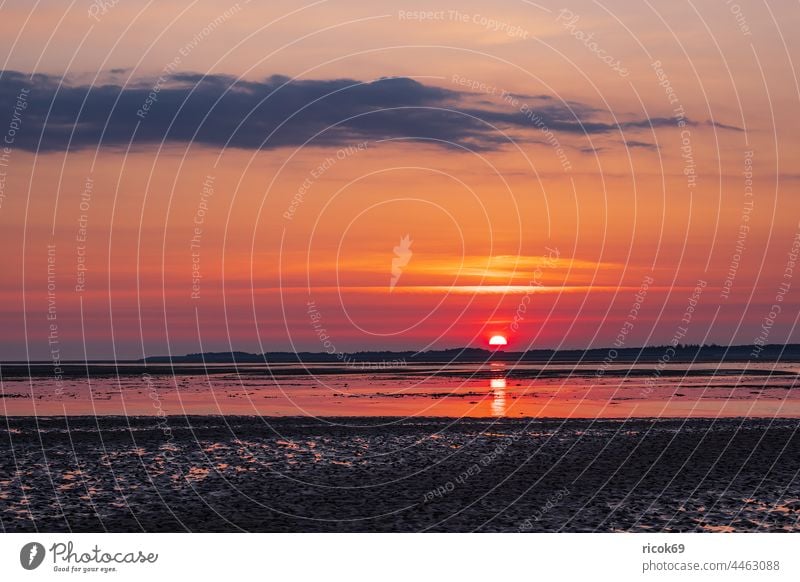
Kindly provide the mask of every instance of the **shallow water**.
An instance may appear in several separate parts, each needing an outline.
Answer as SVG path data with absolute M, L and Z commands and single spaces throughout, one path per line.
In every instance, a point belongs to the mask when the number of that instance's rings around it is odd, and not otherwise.
M 142 368 L 143 374 L 116 376 L 111 374 L 91 377 L 71 377 L 57 382 L 53 377 L 7 378 L 1 382 L 0 415 L 144 415 L 207 414 L 277 416 L 386 416 L 590 418 L 800 417 L 800 391 L 796 390 L 800 365 L 771 363 L 671 364 L 658 369 L 653 364 L 613 365 L 600 371 L 597 364 L 531 364 L 489 363 L 485 364 L 410 365 L 378 373 L 349 366 L 317 365 L 240 366 L 238 371 L 210 365 L 205 375 L 166 374 L 168 367 Z

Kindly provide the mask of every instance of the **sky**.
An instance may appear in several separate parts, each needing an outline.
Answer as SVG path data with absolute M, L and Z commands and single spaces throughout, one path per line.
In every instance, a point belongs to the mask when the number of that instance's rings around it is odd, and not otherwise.
M 228 350 L 340 352 L 372 349 L 415 350 L 486 346 L 492 334 L 507 335 L 509 350 L 706 343 L 734 344 L 799 342 L 800 281 L 793 279 L 800 240 L 798 76 L 797 3 L 785 1 L 694 2 L 361 2 L 55 1 L 11 1 L 0 7 L 0 241 L 2 252 L 0 360 L 104 359 Z

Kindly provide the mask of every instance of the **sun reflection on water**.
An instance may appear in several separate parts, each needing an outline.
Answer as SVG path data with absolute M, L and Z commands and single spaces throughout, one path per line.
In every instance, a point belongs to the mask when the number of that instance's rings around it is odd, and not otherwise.
M 493 416 L 498 417 L 503 417 L 506 413 L 506 378 L 496 378 L 490 380 L 490 387 L 493 392 L 493 399 L 491 405 L 491 411 Z

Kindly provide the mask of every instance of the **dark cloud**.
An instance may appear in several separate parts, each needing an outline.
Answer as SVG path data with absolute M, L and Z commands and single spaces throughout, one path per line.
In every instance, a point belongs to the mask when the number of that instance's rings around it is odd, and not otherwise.
M 706 125 L 720 129 L 735 131 L 742 132 L 745 130 L 740 127 L 721 123 L 716 121 L 708 120 L 705 123 Z
M 577 135 L 615 132 L 675 124 L 670 118 L 653 118 L 617 124 L 599 119 L 601 112 L 590 106 L 575 102 L 562 103 L 549 96 L 535 95 L 526 109 L 508 106 L 501 110 L 475 102 L 475 94 L 428 85 L 406 78 L 387 78 L 365 83 L 349 79 L 295 80 L 276 75 L 261 81 L 246 81 L 223 75 L 180 74 L 122 85 L 112 76 L 93 86 L 66 82 L 57 77 L 0 71 L 0 113 L 12 111 L 22 86 L 30 88 L 22 124 L 14 145 L 29 150 L 50 151 L 85 148 L 194 142 L 209 146 L 263 149 L 303 145 L 344 145 L 359 141 L 395 138 L 425 140 L 435 143 L 451 143 L 477 149 L 496 149 L 507 141 L 491 125 L 518 136 L 520 130 L 547 130 Z
M 658 151 L 659 146 L 656 144 L 634 140 L 625 140 L 625 145 L 629 148 L 638 148 L 645 149 L 653 151 Z

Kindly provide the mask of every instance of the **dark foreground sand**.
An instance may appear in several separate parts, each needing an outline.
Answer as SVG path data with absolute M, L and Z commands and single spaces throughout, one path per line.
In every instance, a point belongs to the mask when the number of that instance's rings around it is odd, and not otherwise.
M 265 419 L 241 417 L 98 418 L 38 419 L 11 417 L 0 420 L 0 525 L 4 531 L 622 531 L 800 531 L 800 420 L 644 420 L 618 421 L 563 420 L 343 419 L 314 420 L 291 418 Z

